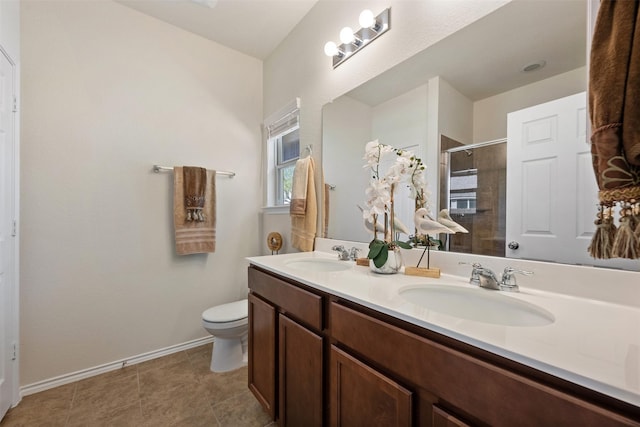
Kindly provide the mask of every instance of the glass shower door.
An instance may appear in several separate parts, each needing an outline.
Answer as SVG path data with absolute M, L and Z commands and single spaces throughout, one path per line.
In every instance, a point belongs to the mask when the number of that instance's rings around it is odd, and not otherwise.
M 506 139 L 471 145 L 458 145 L 449 149 L 443 145 L 441 167 L 441 208 L 448 208 L 451 218 L 470 232 L 466 234 L 440 235 L 446 249 L 455 252 L 471 253 L 479 255 L 505 256 L 506 190 Z

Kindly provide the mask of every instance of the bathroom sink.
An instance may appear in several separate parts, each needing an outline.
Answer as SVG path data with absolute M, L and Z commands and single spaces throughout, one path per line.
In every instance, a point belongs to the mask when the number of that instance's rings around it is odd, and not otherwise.
M 544 326 L 552 323 L 556 320 L 551 313 L 533 304 L 521 300 L 506 296 L 497 291 L 488 290 L 477 288 L 464 288 L 455 286 L 439 285 L 425 285 L 416 287 L 405 288 L 399 291 L 400 296 L 409 302 L 433 311 L 461 318 L 487 323 L 509 326 Z
M 285 263 L 288 266 L 299 270 L 319 272 L 329 272 L 344 271 L 352 268 L 354 262 L 330 259 L 312 258 L 308 258 L 306 259 L 301 259 L 291 260 Z

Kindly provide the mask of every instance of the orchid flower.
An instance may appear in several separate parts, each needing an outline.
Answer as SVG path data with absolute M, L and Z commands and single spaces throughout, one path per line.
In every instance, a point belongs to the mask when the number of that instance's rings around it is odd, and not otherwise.
M 377 217 L 384 217 L 385 240 L 378 240 L 376 233 L 370 245 L 369 257 L 378 268 L 386 262 L 389 248 L 398 246 L 410 249 L 409 245 L 403 242 L 392 241 L 394 224 L 393 199 L 393 192 L 395 187 L 406 178 L 410 181 L 411 189 L 421 190 L 427 185 L 421 186 L 419 178 L 424 168 L 420 160 L 414 156 L 412 152 L 405 150 L 398 150 L 388 145 L 382 144 L 376 139 L 365 144 L 365 154 L 363 158 L 367 163 L 363 167 L 371 169 L 371 179 L 365 191 L 366 199 L 366 207 L 363 211 L 363 218 L 373 224 L 377 221 Z M 381 173 L 380 169 L 384 156 L 395 152 L 396 158 L 385 174 Z M 420 194 L 424 194 L 423 190 Z

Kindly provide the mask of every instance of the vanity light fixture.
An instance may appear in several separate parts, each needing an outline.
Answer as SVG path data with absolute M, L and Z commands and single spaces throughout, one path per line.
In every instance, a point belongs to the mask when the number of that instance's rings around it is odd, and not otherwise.
M 334 57 L 342 57 L 344 56 L 344 52 L 340 50 L 336 44 L 336 43 L 330 41 L 326 43 L 324 47 L 324 51 L 327 56 Z
M 338 46 L 336 43 L 330 41 L 325 44 L 324 51 L 327 56 L 332 57 L 332 62 L 333 68 L 335 68 L 358 51 L 369 44 L 378 37 L 390 29 L 390 8 L 387 8 L 375 17 L 370 9 L 362 11 L 359 18 L 359 22 L 362 28 L 355 32 L 349 27 L 344 27 L 340 32 L 339 37 L 342 44 Z
M 361 43 L 362 45 L 362 40 L 357 37 L 354 33 L 351 27 L 344 27 L 341 31 L 339 36 L 342 43 L 345 44 L 354 44 L 358 47 Z
M 361 27 L 366 28 L 370 28 L 375 27 L 377 21 L 376 20 L 374 16 L 372 11 L 368 9 L 364 9 L 361 13 L 359 17 L 359 23 Z

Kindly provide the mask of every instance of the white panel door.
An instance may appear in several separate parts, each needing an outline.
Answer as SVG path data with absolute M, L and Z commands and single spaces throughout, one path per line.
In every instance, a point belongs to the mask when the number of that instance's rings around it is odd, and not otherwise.
M 595 228 L 594 224 L 597 202 L 597 187 L 591 166 L 590 146 L 586 133 L 586 93 L 577 94 L 508 114 L 507 149 L 507 189 L 506 256 L 510 257 L 583 264 L 595 264 L 594 260 L 586 252 Z
M 17 288 L 15 266 L 16 253 L 15 248 L 15 198 L 16 194 L 15 165 L 14 116 L 13 110 L 14 90 L 14 70 L 12 65 L 4 55 L 0 52 L 0 208 L 0 420 L 12 404 L 17 379 L 14 366 L 15 357 L 14 342 L 15 319 L 17 311 L 14 294 Z

